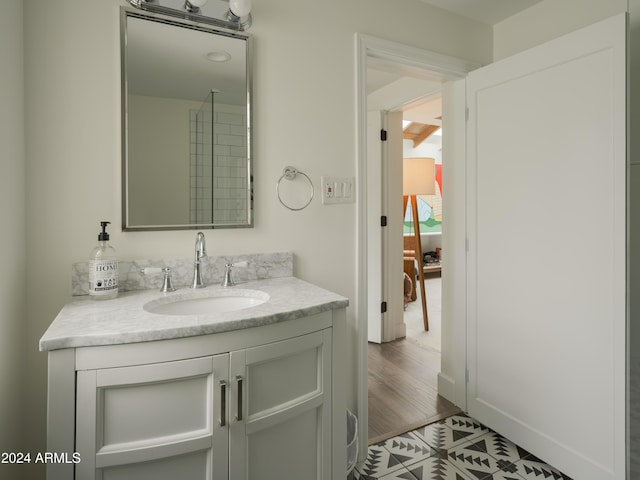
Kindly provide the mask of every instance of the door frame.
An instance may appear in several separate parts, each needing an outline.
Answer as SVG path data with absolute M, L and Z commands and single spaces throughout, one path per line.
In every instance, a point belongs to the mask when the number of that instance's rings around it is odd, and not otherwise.
M 356 401 L 360 426 L 358 442 L 361 446 L 358 460 L 363 462 L 366 457 L 368 441 L 368 320 L 368 266 L 369 244 L 367 240 L 368 224 L 368 213 L 367 200 L 368 196 L 367 175 L 367 58 L 381 59 L 397 65 L 401 68 L 412 68 L 431 72 L 440 76 L 444 81 L 464 78 L 471 71 L 479 67 L 479 65 L 457 58 L 385 40 L 356 32 L 355 36 L 356 142 L 357 174 L 359 188 L 357 194 L 358 205 L 357 210 L 356 304 L 357 370 L 356 380 L 357 396 Z M 465 358 L 466 342 L 463 338 L 452 353 L 455 358 Z M 455 335 L 465 331 L 466 325 L 455 327 Z M 465 389 L 464 380 L 455 383 Z

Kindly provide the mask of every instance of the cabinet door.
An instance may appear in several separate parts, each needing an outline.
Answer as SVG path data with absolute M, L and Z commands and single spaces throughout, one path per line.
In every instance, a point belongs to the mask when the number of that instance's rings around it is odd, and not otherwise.
M 228 354 L 212 357 L 203 357 L 181 361 L 108 369 L 81 371 L 77 372 L 76 449 L 81 455 L 82 461 L 76 465 L 76 478 L 112 480 L 127 479 L 145 480 L 226 478 L 228 471 L 228 428 L 226 424 L 226 383 L 228 379 Z
M 230 480 L 280 480 L 286 478 L 301 480 L 331 479 L 331 329 L 322 331 L 271 344 L 231 353 L 230 358 L 231 405 L 230 428 Z

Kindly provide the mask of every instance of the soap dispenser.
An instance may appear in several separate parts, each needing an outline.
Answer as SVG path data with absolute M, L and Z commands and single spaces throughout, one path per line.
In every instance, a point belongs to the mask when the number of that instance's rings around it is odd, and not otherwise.
M 101 223 L 102 230 L 98 237 L 98 244 L 91 253 L 89 261 L 89 295 L 94 299 L 99 300 L 116 298 L 118 293 L 118 264 L 115 250 L 109 243 L 109 235 L 106 231 L 106 226 L 111 223 L 103 220 Z

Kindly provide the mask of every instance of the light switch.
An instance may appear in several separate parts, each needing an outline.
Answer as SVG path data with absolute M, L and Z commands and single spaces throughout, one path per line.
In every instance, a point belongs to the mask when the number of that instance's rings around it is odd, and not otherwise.
M 354 191 L 355 179 L 354 177 L 337 177 L 321 176 L 322 199 L 322 203 L 325 204 L 350 203 L 354 203 L 355 201 Z

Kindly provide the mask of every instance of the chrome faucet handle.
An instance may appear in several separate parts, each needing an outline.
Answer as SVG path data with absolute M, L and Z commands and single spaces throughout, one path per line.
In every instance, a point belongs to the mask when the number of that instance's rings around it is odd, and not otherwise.
M 229 263 L 228 263 L 226 264 L 225 265 L 225 271 L 224 278 L 222 284 L 223 287 L 227 287 L 234 286 L 235 284 L 232 277 L 232 270 L 233 264 Z
M 161 287 L 160 291 L 164 293 L 172 292 L 176 290 L 172 283 L 171 271 L 171 267 L 164 267 L 162 270 L 164 274 L 163 283 L 162 287 Z
M 229 263 L 225 264 L 225 273 L 223 281 L 221 286 L 226 287 L 235 286 L 236 284 L 232 277 L 232 267 L 245 267 L 249 264 L 246 260 L 241 262 L 233 263 Z
M 171 268 L 166 266 L 161 268 L 157 267 L 146 267 L 141 269 L 141 273 L 144 275 L 150 275 L 154 274 L 163 273 L 164 274 L 163 283 L 160 291 L 165 293 L 172 292 L 176 290 L 172 284 L 171 273 Z

